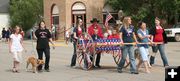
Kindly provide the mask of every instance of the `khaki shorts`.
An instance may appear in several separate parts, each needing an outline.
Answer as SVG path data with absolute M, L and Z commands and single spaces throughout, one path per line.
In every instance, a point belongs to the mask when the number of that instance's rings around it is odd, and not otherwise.
M 22 61 L 22 52 L 12 52 L 13 58 L 13 60 L 21 63 Z

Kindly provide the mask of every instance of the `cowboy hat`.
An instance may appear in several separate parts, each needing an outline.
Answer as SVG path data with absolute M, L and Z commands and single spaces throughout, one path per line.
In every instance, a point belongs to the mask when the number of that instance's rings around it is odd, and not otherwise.
M 92 23 L 96 22 L 99 23 L 99 20 L 97 18 L 93 18 L 90 22 Z

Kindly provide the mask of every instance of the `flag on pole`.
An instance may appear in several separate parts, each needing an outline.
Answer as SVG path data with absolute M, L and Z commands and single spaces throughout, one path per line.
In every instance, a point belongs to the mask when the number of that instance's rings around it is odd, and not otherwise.
M 105 27 L 108 27 L 109 25 L 109 23 L 108 23 L 111 18 L 113 18 L 113 17 L 108 11 L 107 13 L 105 23 Z

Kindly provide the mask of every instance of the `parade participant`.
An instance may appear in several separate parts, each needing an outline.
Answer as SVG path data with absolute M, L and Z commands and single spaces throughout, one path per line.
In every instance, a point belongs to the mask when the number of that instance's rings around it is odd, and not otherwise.
M 93 24 L 88 27 L 88 33 L 93 38 L 92 36 L 95 35 L 95 31 L 97 34 L 98 37 L 100 37 L 98 38 L 99 39 L 99 38 L 103 38 L 102 28 L 100 27 L 100 25 L 98 25 L 99 20 L 97 18 L 94 18 L 90 21 Z M 96 65 L 95 65 L 96 67 L 101 68 L 101 66 L 99 64 L 100 63 L 100 58 L 101 58 L 101 52 L 97 53 Z M 98 30 L 96 31 L 96 30 Z
M 142 59 L 140 61 L 137 66 L 137 68 L 138 70 L 143 61 L 143 65 L 144 63 L 146 73 L 150 73 L 149 68 L 150 67 L 151 67 L 149 63 L 149 59 L 148 61 L 149 57 L 148 59 L 149 51 L 148 52 L 149 45 L 147 44 L 141 44 L 137 46 L 139 47 L 138 48 L 140 52 L 140 54 Z M 146 23 L 142 22 L 139 22 L 139 26 L 137 27 L 140 27 L 137 32 L 137 35 L 139 39 L 139 43 L 146 43 L 151 42 L 152 44 L 152 41 L 148 38 L 152 37 L 149 35 L 149 32 L 146 28 Z
M 21 30 L 20 32 L 20 27 L 18 26 L 16 26 L 14 30 L 13 34 L 10 35 L 9 48 L 9 52 L 12 53 L 13 57 L 13 67 L 12 71 L 15 72 L 17 72 L 18 74 L 19 70 L 20 64 L 22 61 L 22 52 L 24 47 L 23 46 L 22 36 L 20 34 Z
M 126 60 L 127 54 L 129 55 L 130 65 L 131 67 L 130 68 L 131 74 L 138 74 L 137 70 L 136 69 L 136 64 L 134 54 L 134 46 L 130 44 L 131 45 L 124 45 L 122 48 L 122 57 L 118 65 L 118 68 L 117 69 L 119 73 L 122 73 L 122 70 Z M 138 40 L 137 42 L 134 29 L 134 26 L 131 25 L 131 17 L 125 17 L 123 20 L 123 26 L 120 31 L 120 39 L 125 43 L 131 43 L 136 42 L 137 44 Z
M 74 50 L 73 55 L 71 61 L 71 65 L 69 66 L 74 67 L 76 64 L 76 57 L 77 59 L 76 50 L 76 46 L 77 40 L 78 40 L 81 35 L 82 37 L 82 35 L 84 31 L 83 26 L 82 28 L 83 23 L 81 19 L 78 19 L 77 23 L 75 24 L 77 24 L 73 31 L 73 36 L 74 34 L 73 39 L 73 44 Z
M 44 68 L 46 72 L 50 72 L 49 66 L 50 58 L 50 50 L 49 41 L 53 46 L 53 50 L 55 48 L 54 45 L 54 43 L 53 43 L 50 31 L 47 29 L 44 21 L 41 21 L 39 24 L 39 28 L 35 31 L 35 35 L 37 39 L 37 43 L 36 48 L 38 55 L 38 59 L 43 60 L 43 53 L 44 53 L 46 58 L 45 59 L 45 67 Z M 38 71 L 42 71 L 42 66 L 40 66 L 42 65 L 38 66 Z
M 92 36 L 94 33 L 94 29 L 98 29 L 98 36 L 101 38 L 103 38 L 102 28 L 99 24 L 98 26 L 99 19 L 98 21 L 97 18 L 93 18 L 90 22 L 93 24 L 89 26 L 88 29 L 88 34 Z
M 101 52 L 97 52 L 96 55 L 97 55 L 96 58 L 95 67 L 100 68 L 101 68 L 100 64 Z M 91 36 L 93 40 L 94 41 L 98 39 L 100 39 L 100 37 L 98 35 L 98 29 L 94 29 L 94 34 Z M 91 60 L 93 60 L 92 58 Z
M 160 21 L 161 21 L 157 16 L 155 19 L 155 28 L 154 26 L 151 30 L 151 35 L 153 35 L 153 42 L 158 42 L 162 42 L 162 44 L 157 44 L 155 43 L 155 46 L 152 46 L 153 56 L 152 54 L 150 58 L 150 62 L 151 66 L 153 63 L 154 65 L 155 55 L 158 51 L 159 50 L 161 56 L 162 62 L 163 60 L 164 67 L 167 66 L 169 66 L 167 58 L 165 52 L 165 45 L 167 42 L 167 37 L 163 27 L 161 26 Z
M 106 28 L 106 30 L 104 34 L 104 38 L 103 36 L 104 39 L 108 39 L 108 37 L 112 35 L 112 30 L 108 28 Z
M 112 35 L 108 36 L 108 39 L 114 39 L 112 38 L 119 39 L 120 39 L 120 36 L 118 32 L 118 30 L 115 26 L 115 28 L 113 28 L 112 33 Z

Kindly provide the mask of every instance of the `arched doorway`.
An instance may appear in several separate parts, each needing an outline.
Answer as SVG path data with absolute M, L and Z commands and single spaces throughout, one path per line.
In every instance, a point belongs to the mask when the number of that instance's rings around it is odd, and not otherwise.
M 73 4 L 72 7 L 72 24 L 76 24 L 76 23 L 79 18 L 82 19 L 82 20 L 84 24 L 82 25 L 84 25 L 83 28 L 84 26 L 86 30 L 86 9 L 85 5 L 81 2 L 77 2 Z
M 59 28 L 60 30 L 59 25 L 59 10 L 58 6 L 54 4 L 53 6 L 52 4 L 51 11 L 51 28 L 52 34 L 53 38 L 52 36 L 53 40 L 57 40 L 59 35 L 58 34 L 59 30 L 60 32 Z

